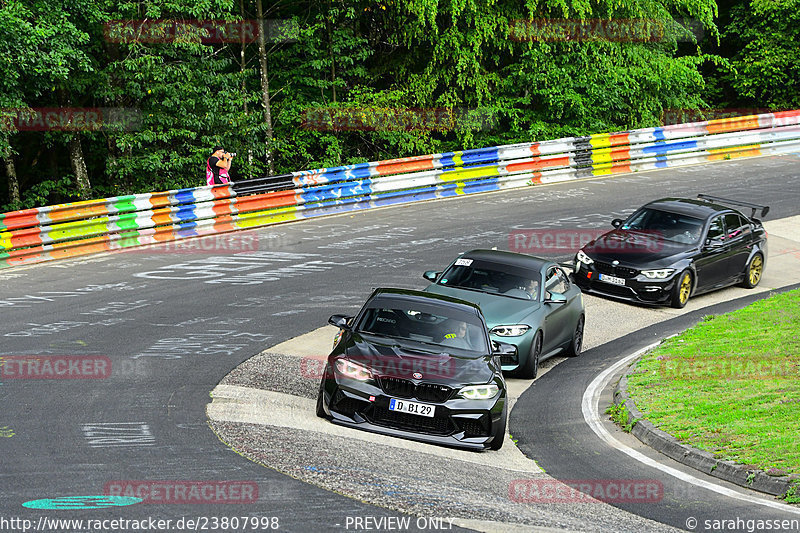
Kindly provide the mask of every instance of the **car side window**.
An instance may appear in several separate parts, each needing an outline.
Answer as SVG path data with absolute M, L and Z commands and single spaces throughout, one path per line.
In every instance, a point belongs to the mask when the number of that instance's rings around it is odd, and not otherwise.
M 566 276 L 562 270 L 556 267 L 550 267 L 547 272 L 545 289 L 546 288 L 548 298 L 553 293 L 559 293 L 564 294 L 569 289 L 569 283 Z
M 725 241 L 735 240 L 742 237 L 745 231 L 745 227 L 738 214 L 730 213 L 724 216 L 726 232 L 725 235 Z
M 718 216 L 711 221 L 707 235 L 707 240 L 717 241 L 722 242 L 724 235 L 723 216 Z

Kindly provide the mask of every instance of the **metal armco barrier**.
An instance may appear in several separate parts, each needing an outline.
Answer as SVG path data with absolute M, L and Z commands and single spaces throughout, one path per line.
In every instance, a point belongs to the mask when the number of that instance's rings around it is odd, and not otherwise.
M 741 157 L 800 152 L 800 110 L 795 110 L 611 133 L 444 153 L 298 172 L 213 187 L 208 186 L 64 204 L 0 214 L 0 268 L 263 226 L 272 224 L 363 209 L 612 174 L 695 164 Z

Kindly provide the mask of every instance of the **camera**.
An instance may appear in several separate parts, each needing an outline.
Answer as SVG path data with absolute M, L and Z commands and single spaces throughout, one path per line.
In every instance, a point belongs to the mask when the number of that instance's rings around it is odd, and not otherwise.
M 231 157 L 236 157 L 237 155 L 237 153 L 233 152 L 234 153 L 228 152 L 224 152 Z

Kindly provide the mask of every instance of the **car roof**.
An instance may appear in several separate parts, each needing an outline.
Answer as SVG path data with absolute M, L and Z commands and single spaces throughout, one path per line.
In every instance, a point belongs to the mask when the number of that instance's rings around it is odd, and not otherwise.
M 431 302 L 433 300 L 446 306 L 454 308 L 462 308 L 466 307 L 473 311 L 481 317 L 480 307 L 477 304 L 449 296 L 409 289 L 389 288 L 376 288 L 373 292 L 368 301 L 378 298 L 385 297 L 408 301 L 412 301 Z
M 707 218 L 714 215 L 727 212 L 734 212 L 741 214 L 740 212 L 729 207 L 705 200 L 685 198 L 665 198 L 650 202 L 642 207 L 658 209 L 669 212 L 701 218 Z
M 534 256 L 520 253 L 497 250 L 475 249 L 461 255 L 460 257 L 470 259 L 490 261 L 496 263 L 523 268 L 536 270 L 540 270 L 543 265 L 552 263 L 552 261 Z

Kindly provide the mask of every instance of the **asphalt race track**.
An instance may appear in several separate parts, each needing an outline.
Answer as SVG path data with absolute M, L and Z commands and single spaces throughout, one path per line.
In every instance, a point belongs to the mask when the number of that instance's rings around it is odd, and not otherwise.
M 167 531 L 189 530 L 186 519 L 207 525 L 206 530 L 266 530 L 278 524 L 282 531 L 397 529 L 405 509 L 440 521 L 410 519 L 410 530 L 458 529 L 456 524 L 489 530 L 484 521 L 508 522 L 507 514 L 490 512 L 508 505 L 508 480 L 528 476 L 508 470 L 492 480 L 492 453 L 473 454 L 467 461 L 409 445 L 407 450 L 353 438 L 346 450 L 330 447 L 349 440 L 263 426 L 250 428 L 254 449 L 271 444 L 275 457 L 301 451 L 307 463 L 294 465 L 326 485 L 332 478 L 361 489 L 352 497 L 322 489 L 246 459 L 223 443 L 208 426 L 206 412 L 210 392 L 232 370 L 255 354 L 324 325 L 330 314 L 356 310 L 374 286 L 424 287 L 421 271 L 443 267 L 455 254 L 477 247 L 509 248 L 509 232 L 527 228 L 608 228 L 611 218 L 624 216 L 647 200 L 665 196 L 693 196 L 701 192 L 744 199 L 772 206 L 766 221 L 800 214 L 800 156 L 788 155 L 636 174 L 369 211 L 272 227 L 242 234 L 256 237 L 257 249 L 241 253 L 241 247 L 144 249 L 0 271 L 0 355 L 11 360 L 26 356 L 84 356 L 112 370 L 93 379 L 14 379 L 5 372 L 0 387 L 0 439 L 3 455 L 0 531 L 17 527 L 1 520 L 24 519 L 46 531 L 102 531 L 83 524 L 55 524 L 42 519 L 172 519 Z M 608 449 L 596 451 L 600 443 L 580 419 L 568 427 L 563 426 L 592 378 L 630 347 L 635 349 L 652 330 L 609 345 L 602 336 L 585 339 L 593 348 L 578 359 L 553 367 L 524 394 L 511 414 L 510 431 L 524 452 L 557 479 L 609 478 L 599 466 L 606 463 L 631 478 L 654 478 L 658 475 Z M 664 506 L 642 505 L 619 510 L 604 504 L 573 504 L 563 509 L 532 506 L 524 522 L 555 530 L 639 530 L 659 527 L 648 518 L 681 528 L 689 509 L 701 516 L 727 513 L 745 518 L 750 509 L 704 492 L 685 507 L 671 496 Z M 142 486 L 145 481 L 161 482 L 160 494 L 151 485 L 150 502 L 92 510 L 81 501 L 68 510 L 29 509 L 21 504 L 38 499 L 102 495 L 115 487 Z M 251 492 L 215 490 L 195 499 L 164 496 L 165 487 L 187 486 L 196 481 L 239 482 Z M 702 316 L 704 306 L 743 295 L 743 289 L 730 289 L 690 300 L 685 317 L 664 327 L 667 332 Z M 476 487 L 497 491 L 473 517 L 464 512 L 472 503 L 453 481 L 466 471 L 472 471 Z M 443 487 L 439 499 L 409 497 L 422 473 L 438 475 Z M 668 309 L 636 309 L 642 324 L 630 323 L 631 331 L 677 315 Z M 284 360 L 275 359 L 274 373 L 262 376 L 266 390 L 288 388 Z M 395 486 L 370 486 L 375 464 L 386 466 L 385 478 L 395 479 Z M 295 376 L 300 390 L 283 390 L 305 401 L 311 380 Z M 607 301 L 587 297 L 587 321 L 593 321 L 592 311 L 606 309 Z M 664 487 L 684 495 L 695 494 L 665 478 Z M 350 460 L 334 472 L 331 459 L 345 452 Z M 393 510 L 368 504 L 379 493 Z M 427 484 L 422 496 L 439 490 Z M 329 470 L 313 470 L 324 461 Z

